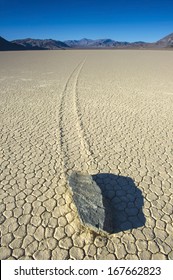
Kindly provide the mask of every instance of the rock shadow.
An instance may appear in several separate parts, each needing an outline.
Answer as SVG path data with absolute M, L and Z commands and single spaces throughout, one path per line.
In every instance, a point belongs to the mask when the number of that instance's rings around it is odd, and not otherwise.
M 99 173 L 101 174 L 92 175 L 92 179 L 94 180 L 101 190 L 103 203 L 105 209 L 105 213 L 104 230 L 111 233 L 115 233 L 140 227 L 144 225 L 146 220 L 144 215 L 142 209 L 144 202 L 143 196 L 141 190 L 137 188 L 133 180 L 129 177 L 121 176 L 108 173 Z M 107 227 L 107 223 L 110 219 L 110 213 L 112 220 L 112 228 L 111 232 Z

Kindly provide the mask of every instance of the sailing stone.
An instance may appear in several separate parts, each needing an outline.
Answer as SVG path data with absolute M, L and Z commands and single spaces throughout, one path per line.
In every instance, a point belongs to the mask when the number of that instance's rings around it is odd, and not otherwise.
M 87 174 L 83 174 L 79 172 L 72 172 L 69 178 L 69 185 L 72 192 L 73 199 L 75 204 L 78 211 L 79 217 L 82 223 L 92 229 L 98 232 L 101 231 L 110 233 L 113 231 L 112 216 L 113 212 L 111 208 L 111 204 L 109 200 L 103 196 L 101 188 L 98 185 L 94 180 L 92 176 Z

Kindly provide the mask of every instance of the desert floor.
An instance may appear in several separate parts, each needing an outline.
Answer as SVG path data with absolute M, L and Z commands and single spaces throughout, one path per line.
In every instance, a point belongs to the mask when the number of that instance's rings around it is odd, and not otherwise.
M 173 51 L 104 50 L 82 51 L 50 51 L 0 52 L 0 155 L 1 163 L 0 180 L 1 184 L 0 206 L 1 242 L 0 259 L 173 259 Z M 78 170 L 85 173 L 96 174 L 99 182 L 107 189 L 107 195 L 115 206 L 116 227 L 114 233 L 107 235 L 96 233 L 81 224 L 69 190 L 67 176 L 71 170 Z

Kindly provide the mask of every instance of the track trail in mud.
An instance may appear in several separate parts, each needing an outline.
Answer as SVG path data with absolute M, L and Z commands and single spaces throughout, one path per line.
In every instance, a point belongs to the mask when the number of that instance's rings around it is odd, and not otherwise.
M 72 169 L 84 172 L 88 172 L 88 170 L 94 168 L 95 162 L 88 142 L 85 133 L 82 121 L 82 113 L 80 109 L 78 95 L 80 94 L 78 91 L 78 84 L 80 75 L 85 63 L 86 57 L 77 65 L 68 78 L 66 83 L 62 94 L 60 107 L 59 114 L 60 141 L 61 155 L 61 163 L 63 168 L 64 176 L 69 175 L 69 173 Z

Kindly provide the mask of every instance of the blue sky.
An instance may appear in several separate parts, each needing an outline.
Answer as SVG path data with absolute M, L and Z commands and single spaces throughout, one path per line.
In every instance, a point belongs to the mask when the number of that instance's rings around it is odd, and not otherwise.
M 129 1 L 125 0 L 76 0 L 16 0 L 0 0 L 0 36 L 10 40 L 29 37 L 42 39 L 49 38 L 60 40 L 88 38 L 94 39 L 103 38 L 111 38 L 120 41 L 145 41 L 150 42 L 155 41 L 173 32 L 173 0 L 133 0 Z

